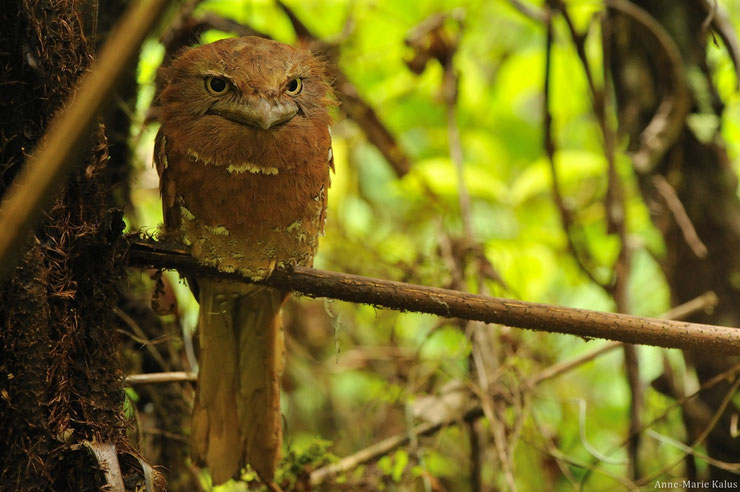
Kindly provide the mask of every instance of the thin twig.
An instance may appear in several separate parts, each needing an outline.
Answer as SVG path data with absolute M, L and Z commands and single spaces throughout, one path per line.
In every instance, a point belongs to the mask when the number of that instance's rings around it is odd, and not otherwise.
M 513 464 L 511 454 L 509 451 L 505 421 L 501 405 L 494 401 L 490 396 L 486 395 L 486 399 L 482 403 L 482 407 L 491 427 L 491 432 L 494 438 L 494 444 L 502 469 L 507 489 L 515 492 L 517 489 L 513 473 Z M 486 412 L 487 402 L 491 402 L 492 409 Z
M 556 445 L 550 441 L 546 450 L 539 450 L 543 453 L 546 454 L 559 462 L 563 462 L 575 467 L 609 477 L 620 483 L 623 488 L 618 490 L 627 490 L 639 492 L 639 487 L 629 479 L 624 477 L 605 468 L 597 466 L 570 456 L 566 454 L 555 446 Z M 575 483 L 574 490 L 583 490 L 584 486 L 580 483 Z M 537 448 L 536 444 L 530 443 L 531 447 Z M 589 475 L 584 474 L 584 479 Z
M 139 340 L 136 340 L 144 346 L 151 356 L 159 365 L 163 371 L 169 371 L 170 366 L 149 338 L 148 336 L 135 320 L 117 306 L 113 306 L 113 311 L 134 333 Z
M 409 446 L 411 450 L 411 454 L 420 465 L 424 468 L 424 461 L 423 457 L 419 451 L 419 442 L 418 435 L 414 432 L 415 428 L 413 425 L 413 412 L 410 404 L 405 405 L 405 414 L 409 439 Z M 431 486 L 428 475 L 428 474 L 421 474 L 425 492 L 431 492 Z
M 588 338 L 602 338 L 634 343 L 729 355 L 740 355 L 740 330 L 727 327 L 647 318 L 623 314 L 601 312 L 478 295 L 419 285 L 301 267 L 289 269 L 277 269 L 267 278 L 256 282 L 278 288 L 299 292 L 312 297 L 326 297 L 352 302 L 370 304 L 397 310 L 423 312 L 450 318 L 460 318 L 542 331 L 570 334 Z M 254 283 L 254 280 L 235 272 L 221 272 L 217 268 L 203 265 L 182 250 L 168 249 L 153 242 L 140 242 L 133 243 L 128 252 L 128 261 L 131 266 L 176 269 L 188 274 Z
M 624 465 L 629 463 L 625 461 L 617 458 L 611 458 L 598 450 L 591 444 L 587 438 L 586 427 L 587 402 L 582 398 L 573 398 L 572 401 L 578 405 L 578 420 L 579 436 L 581 445 L 592 457 L 600 462 L 613 465 Z M 634 480 L 634 476 L 630 478 Z
M 568 481 L 574 491 L 580 492 L 581 488 L 574 476 L 570 468 L 566 465 L 567 461 L 560 459 L 561 452 L 557 448 L 550 434 L 534 413 L 533 414 L 533 421 L 546 447 L 547 452 L 540 450 L 540 451 L 550 456 L 555 462 L 563 475 Z
M 465 238 L 472 244 L 474 239 L 471 216 L 471 202 L 469 193 L 465 182 L 462 144 L 460 140 L 460 132 L 457 120 L 457 99 L 459 80 L 453 66 L 454 54 L 457 46 L 456 41 L 448 55 L 447 62 L 444 67 L 444 74 L 442 87 L 446 108 L 450 158 L 455 168 L 457 180 L 458 199 Z
M 714 428 L 733 397 L 740 386 L 740 378 L 736 378 L 734 382 L 731 386 L 720 404 L 714 413 L 712 418 L 707 424 L 701 433 L 693 442 L 690 447 L 693 449 L 702 443 Z M 677 460 L 667 465 L 661 469 L 651 474 L 640 479 L 637 483 L 643 485 L 653 482 L 656 479 L 669 471 L 676 466 L 683 462 L 683 456 Z M 737 365 L 734 369 L 737 371 Z
M 725 371 L 721 372 L 705 382 L 697 389 L 693 392 L 676 399 L 676 401 L 659 415 L 655 417 L 649 422 L 645 424 L 639 429 L 631 430 L 631 432 L 636 432 L 641 433 L 667 418 L 671 411 L 684 405 L 702 392 L 710 389 L 722 382 L 735 380 L 736 383 L 740 382 L 737 378 L 738 373 L 740 373 L 740 363 Z M 649 483 L 653 480 L 679 464 L 681 459 L 664 468 L 660 471 L 640 479 L 641 484 Z M 614 452 L 618 449 L 628 444 L 629 440 L 629 436 L 612 449 L 610 453 Z M 726 400 L 733 395 L 734 391 L 733 389 L 726 394 Z M 702 442 L 706 436 L 696 439 L 696 443 Z M 705 433 L 710 431 L 713 424 L 704 429 Z M 719 413 L 714 414 L 715 419 L 721 413 L 722 407 Z
M 536 385 L 545 380 L 555 378 L 592 360 L 623 345 L 621 342 L 609 342 L 596 349 L 588 352 L 578 357 L 555 364 L 549 367 L 533 376 L 528 380 L 528 384 L 532 386 Z
M 674 217 L 676 224 L 680 229 L 686 243 L 698 258 L 702 259 L 706 258 L 708 251 L 707 247 L 699 237 L 694 226 L 674 188 L 662 175 L 657 174 L 652 177 L 653 184 L 665 202 Z
M 130 375 L 126 377 L 125 382 L 126 386 L 132 386 L 148 384 L 157 384 L 175 382 L 192 382 L 197 381 L 197 375 L 196 373 L 180 371 L 171 372 L 151 373 Z
M 718 468 L 735 473 L 740 473 L 740 463 L 730 463 L 718 460 L 715 459 L 703 453 L 696 451 L 694 447 L 688 446 L 681 442 L 659 433 L 651 429 L 647 429 L 647 434 L 651 437 L 657 440 L 670 445 L 679 449 L 685 453 L 696 457 Z
M 579 248 L 574 236 L 574 228 L 571 211 L 566 205 L 562 195 L 555 159 L 557 149 L 552 127 L 552 113 L 550 109 L 550 98 L 552 51 L 554 37 L 552 21 L 552 10 L 548 10 L 546 15 L 546 42 L 543 99 L 543 111 L 544 115 L 543 122 L 544 129 L 543 134 L 545 151 L 551 171 L 553 199 L 559 215 L 562 228 L 567 240 L 567 246 L 577 266 L 588 278 L 592 282 L 609 292 L 608 284 L 601 281 L 596 277 L 590 265 L 594 262 L 588 252 Z

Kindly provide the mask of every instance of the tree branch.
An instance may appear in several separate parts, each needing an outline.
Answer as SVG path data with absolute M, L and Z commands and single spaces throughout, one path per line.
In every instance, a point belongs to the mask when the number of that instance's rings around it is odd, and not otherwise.
M 657 174 L 652 177 L 653 185 L 666 203 L 666 205 L 673 215 L 676 224 L 681 232 L 686 243 L 694 253 L 698 259 L 702 259 L 706 258 L 708 254 L 708 249 L 699 236 L 675 189 L 662 174 Z
M 182 371 L 176 371 L 172 372 L 150 373 L 128 375 L 125 380 L 125 386 L 131 386 L 176 382 L 193 382 L 197 381 L 197 374 L 195 373 Z
M 580 356 L 554 364 L 533 376 L 528 381 L 529 386 L 535 386 L 545 380 L 554 378 L 602 355 L 612 350 L 624 346 L 619 342 L 612 342 L 606 344 Z M 707 292 L 688 302 L 675 307 L 658 317 L 664 319 L 682 320 L 700 311 L 704 311 L 714 308 L 718 302 L 718 298 L 714 292 Z
M 439 422 L 428 422 L 414 427 L 412 431 L 392 436 L 378 442 L 342 459 L 337 462 L 318 469 L 310 473 L 310 481 L 312 485 L 319 485 L 335 476 L 353 469 L 362 464 L 372 461 L 409 442 L 410 435 L 423 436 L 434 434 L 443 428 L 463 420 L 467 422 L 472 422 L 483 416 L 483 411 L 478 405 L 466 411 L 462 416 L 457 415 L 452 419 Z
M 185 251 L 152 241 L 136 241 L 131 244 L 127 254 L 128 265 L 147 268 L 176 269 L 189 275 L 220 278 L 251 283 L 256 283 L 298 292 L 311 297 L 326 297 L 351 302 L 375 305 L 396 310 L 422 312 L 450 318 L 460 318 L 542 331 L 575 335 L 587 338 L 602 338 L 625 342 L 731 355 L 740 355 L 740 330 L 733 328 L 586 310 L 471 294 L 450 290 L 302 267 L 276 270 L 266 279 L 257 282 L 238 273 L 221 272 L 214 267 L 202 265 Z
M 621 342 L 609 342 L 591 351 L 577 357 L 556 363 L 528 378 L 523 386 L 528 387 L 534 387 L 544 381 L 558 377 L 614 349 L 622 346 Z M 181 371 L 170 372 L 150 373 L 128 375 L 125 380 L 125 384 L 129 386 L 175 382 L 193 382 L 197 380 L 197 373 Z M 700 311 L 714 308 L 719 300 L 714 292 L 708 292 L 688 302 L 679 305 L 659 317 L 663 319 L 683 319 Z

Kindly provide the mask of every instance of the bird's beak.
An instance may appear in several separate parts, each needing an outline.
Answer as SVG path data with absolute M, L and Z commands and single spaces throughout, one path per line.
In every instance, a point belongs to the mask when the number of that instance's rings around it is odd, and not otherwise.
M 265 130 L 290 120 L 297 114 L 298 109 L 294 102 L 269 101 L 261 97 L 255 101 L 244 104 L 232 105 L 227 108 L 213 108 L 210 112 L 241 124 L 252 126 Z

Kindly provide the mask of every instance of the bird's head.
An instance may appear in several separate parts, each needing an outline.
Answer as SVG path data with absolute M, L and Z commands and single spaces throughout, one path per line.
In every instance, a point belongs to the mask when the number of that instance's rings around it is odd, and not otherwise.
M 210 164 L 221 165 L 241 164 L 247 161 L 260 165 L 275 166 L 281 162 L 287 166 L 300 164 L 290 155 L 301 151 L 290 147 L 311 146 L 311 141 L 327 132 L 331 91 L 323 63 L 308 51 L 259 37 L 243 37 L 224 40 L 185 50 L 168 66 L 160 69 L 159 119 L 167 137 L 187 147 L 179 149 Z

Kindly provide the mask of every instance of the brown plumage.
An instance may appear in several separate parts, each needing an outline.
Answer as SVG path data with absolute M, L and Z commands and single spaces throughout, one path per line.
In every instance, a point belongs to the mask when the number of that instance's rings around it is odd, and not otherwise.
M 155 161 L 160 180 L 166 235 L 187 245 L 198 260 L 226 271 L 239 271 L 253 278 L 263 278 L 279 265 L 311 265 L 323 227 L 332 161 L 328 111 L 330 92 L 323 65 L 307 51 L 257 37 L 224 40 L 184 51 L 171 65 L 161 70 L 158 118 L 162 124 L 156 140 Z M 281 452 L 282 438 L 279 380 L 284 366 L 284 346 L 279 311 L 288 293 L 265 287 L 207 279 L 195 279 L 199 296 L 200 373 L 191 429 L 194 457 L 206 463 L 216 484 L 237 476 L 246 462 L 265 480 L 271 481 Z

